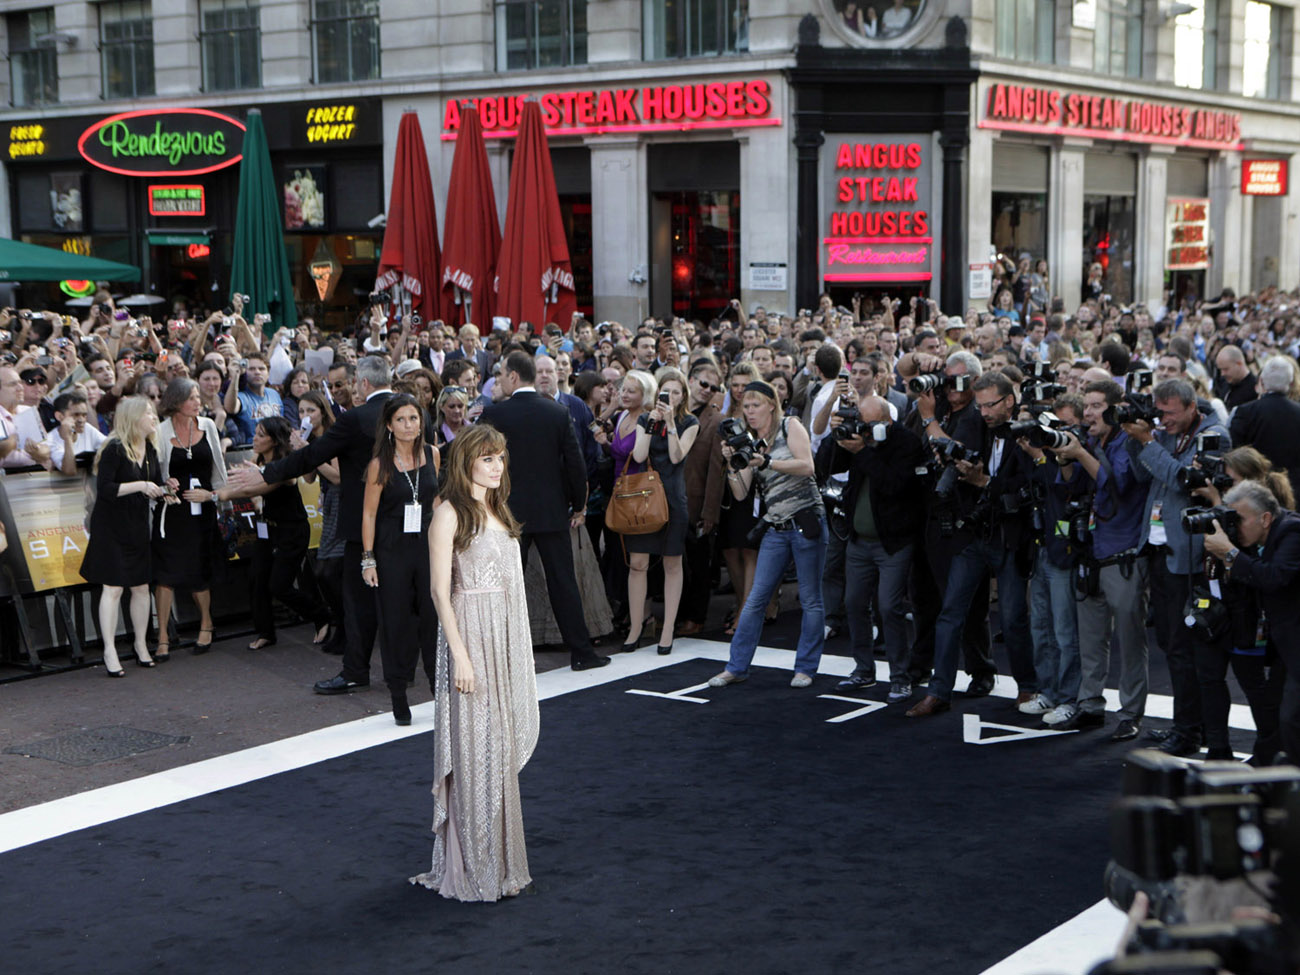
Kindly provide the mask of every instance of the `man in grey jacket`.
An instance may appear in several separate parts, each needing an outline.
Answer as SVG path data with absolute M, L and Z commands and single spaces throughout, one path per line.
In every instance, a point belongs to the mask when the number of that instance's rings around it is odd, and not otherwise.
M 1218 434 L 1221 439 L 1218 450 L 1230 449 L 1229 432 L 1215 419 L 1199 413 L 1194 387 L 1185 379 L 1169 379 L 1157 385 L 1152 396 L 1161 418 L 1159 429 L 1141 421 L 1122 425 L 1130 439 L 1127 445 L 1137 479 L 1150 482 L 1145 506 L 1147 514 L 1143 537 L 1148 560 L 1157 639 L 1166 654 L 1174 696 L 1174 729 L 1161 741 L 1160 749 L 1174 755 L 1196 755 L 1202 743 L 1200 695 L 1190 631 L 1183 623 L 1184 608 L 1193 587 L 1205 584 L 1202 535 L 1189 535 L 1182 529 L 1182 510 L 1196 505 L 1178 480 L 1179 470 L 1191 466 L 1197 457 L 1201 434 Z

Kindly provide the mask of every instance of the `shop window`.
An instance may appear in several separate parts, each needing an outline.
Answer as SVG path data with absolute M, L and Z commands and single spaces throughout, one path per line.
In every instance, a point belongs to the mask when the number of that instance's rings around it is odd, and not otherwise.
M 835 16 L 839 17 L 854 39 L 868 41 L 894 38 L 906 32 L 919 21 L 927 0 L 885 0 L 881 3 L 870 0 L 830 0 L 829 5 Z
M 1015 260 L 1026 253 L 1035 260 L 1046 257 L 1047 239 L 1047 194 L 1028 192 L 996 192 L 992 194 L 992 239 L 995 250 Z
M 155 81 L 151 3 L 147 0 L 113 0 L 99 4 L 102 92 L 105 99 L 131 98 L 155 94 Z
M 1143 0 L 1111 0 L 1111 3 L 1097 3 L 1094 36 L 1094 68 L 1098 73 L 1119 76 L 1142 77 Z
M 17 107 L 24 107 L 58 102 L 57 58 L 54 37 L 54 17 L 52 8 L 11 14 L 7 16 L 8 48 L 10 67 L 10 103 Z
M 1084 243 L 1082 280 L 1088 280 L 1090 266 L 1095 263 L 1101 266 L 1105 294 L 1110 295 L 1112 303 L 1127 304 L 1132 300 L 1135 220 L 1135 196 L 1086 194 L 1084 198 Z
M 201 50 L 204 91 L 222 91 L 261 87 L 260 26 L 260 7 L 251 0 L 203 0 L 201 8 Z
M 314 0 L 312 28 L 313 38 L 314 80 L 320 83 L 372 80 L 380 77 L 379 0 Z
M 496 11 L 497 62 L 499 70 L 520 70 L 585 64 L 587 60 L 587 0 L 497 0 Z
M 1276 5 L 1248 0 L 1245 7 L 1243 54 L 1243 94 L 1249 97 L 1276 99 L 1282 97 L 1282 84 L 1284 55 L 1283 44 L 1289 29 L 1287 12 Z
M 1174 17 L 1174 81 L 1177 86 L 1197 89 L 1212 89 L 1216 86 L 1217 68 L 1218 0 L 1187 0 L 1185 5 L 1193 9 Z
M 748 51 L 749 13 L 749 0 L 643 0 L 643 31 L 645 39 L 645 58 L 650 59 L 697 57 Z
M 996 53 L 1001 57 L 1049 64 L 1055 62 L 1055 0 L 996 0 Z

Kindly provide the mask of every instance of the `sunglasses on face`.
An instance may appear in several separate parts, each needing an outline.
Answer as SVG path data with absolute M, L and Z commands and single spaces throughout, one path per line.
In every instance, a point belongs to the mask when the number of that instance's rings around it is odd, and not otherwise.
M 31 386 L 48 384 L 48 380 L 44 377 L 34 377 L 24 380 L 24 384 Z
M 703 380 L 696 380 L 701 389 L 710 392 L 716 392 L 720 391 L 721 387 L 720 385 L 715 385 Z
M 465 387 L 459 386 L 444 386 L 444 392 L 453 393 L 466 394 L 467 391 Z

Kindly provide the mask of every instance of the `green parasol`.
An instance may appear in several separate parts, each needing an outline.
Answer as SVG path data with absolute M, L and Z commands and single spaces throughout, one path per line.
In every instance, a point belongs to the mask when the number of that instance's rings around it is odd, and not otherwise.
M 251 299 L 251 310 L 245 309 L 245 317 L 258 312 L 270 315 L 270 322 L 263 326 L 268 335 L 281 327 L 296 327 L 298 319 L 285 245 L 281 199 L 271 165 L 268 146 L 260 110 L 252 108 L 248 114 L 243 146 L 233 248 L 231 294 L 247 294 Z

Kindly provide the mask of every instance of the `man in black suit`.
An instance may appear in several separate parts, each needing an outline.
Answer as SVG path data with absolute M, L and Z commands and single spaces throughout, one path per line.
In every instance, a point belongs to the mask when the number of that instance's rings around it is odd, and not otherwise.
M 512 513 L 522 526 L 521 553 L 525 565 L 531 545 L 536 544 L 544 568 L 551 605 L 562 637 L 571 650 L 571 666 L 575 671 L 608 665 L 609 657 L 596 654 L 586 626 L 573 563 L 569 528 L 582 525 L 586 502 L 587 471 L 567 408 L 538 394 L 535 387 L 536 371 L 534 357 L 518 350 L 507 356 L 498 382 L 506 398 L 487 407 L 479 422 L 493 424 L 507 439 L 512 489 L 509 502 Z
M 1282 745 L 1292 762 L 1300 755 L 1300 516 L 1282 508 L 1270 490 L 1259 482 L 1243 481 L 1229 491 L 1223 501 L 1240 515 L 1235 544 L 1224 532 L 1217 521 L 1215 532 L 1205 535 L 1205 550 L 1223 562 L 1232 580 L 1257 590 L 1261 614 L 1265 622 L 1269 642 L 1287 669 L 1280 712 Z
M 342 413 L 326 433 L 306 446 L 266 466 L 261 472 L 250 468 L 233 471 L 230 482 L 240 487 L 281 482 L 312 472 L 322 463 L 338 458 L 340 476 L 340 500 L 338 529 L 345 541 L 343 568 L 343 611 L 347 640 L 340 675 L 314 684 L 316 694 L 339 694 L 369 685 L 371 656 L 378 629 L 375 594 L 365 585 L 361 575 L 361 523 L 365 472 L 374 452 L 375 439 L 385 401 L 391 396 L 391 374 L 387 363 L 379 356 L 365 356 L 356 364 L 354 407 Z
M 1286 471 L 1295 492 L 1300 496 L 1300 438 L 1295 434 L 1300 428 L 1300 405 L 1287 398 L 1293 379 L 1293 366 L 1285 357 L 1273 356 L 1263 366 L 1258 382 L 1263 394 L 1260 398 L 1243 404 L 1237 408 L 1231 419 L 1230 430 L 1232 444 L 1236 447 L 1252 446 L 1270 460 L 1276 468 Z
M 482 347 L 478 326 L 471 324 L 466 324 L 461 327 L 458 333 L 460 347 L 445 355 L 446 362 L 464 358 L 475 365 L 479 374 L 479 384 L 485 383 L 491 374 L 493 359 L 492 354 Z

